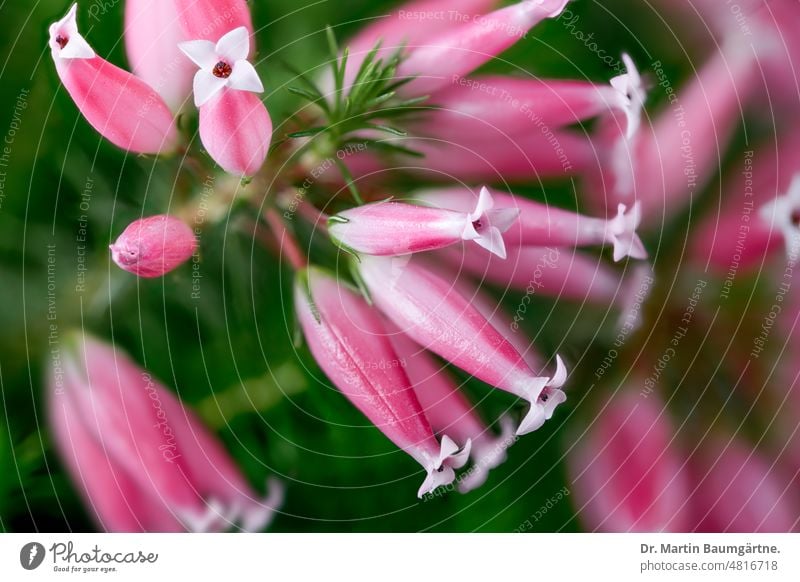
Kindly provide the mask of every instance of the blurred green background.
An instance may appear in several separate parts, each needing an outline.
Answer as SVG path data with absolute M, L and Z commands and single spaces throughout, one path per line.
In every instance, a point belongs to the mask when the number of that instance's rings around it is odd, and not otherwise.
M 130 221 L 144 214 L 166 212 L 172 203 L 177 162 L 131 157 L 109 145 L 90 128 L 59 84 L 47 46 L 47 25 L 64 14 L 70 3 L 64 0 L 0 3 L 0 17 L 5 31 L 0 39 L 0 135 L 7 132 L 21 94 L 25 104 L 13 141 L 0 211 L 0 377 L 3 401 L 0 416 L 0 531 L 85 531 L 94 527 L 54 453 L 43 407 L 43 373 L 49 357 L 48 327 L 55 322 L 60 333 L 80 326 L 122 347 L 192 406 L 216 429 L 253 484 L 259 488 L 268 475 L 281 475 L 288 485 L 288 500 L 271 531 L 514 531 L 568 483 L 563 457 L 587 400 L 590 382 L 572 381 L 570 400 L 543 429 L 520 440 L 482 488 L 465 496 L 454 493 L 424 502 L 414 496 L 423 475 L 412 459 L 398 451 L 337 393 L 329 389 L 304 346 L 297 353 L 292 343 L 291 275 L 252 236 L 251 231 L 225 219 L 202 236 L 202 299 L 192 300 L 190 265 L 160 280 L 138 280 L 111 265 L 106 247 Z M 317 66 L 327 58 L 324 27 L 331 24 L 342 41 L 360 27 L 358 20 L 377 15 L 398 3 L 382 0 L 259 0 L 251 2 L 257 33 L 259 70 L 267 90 L 266 99 L 277 128 L 298 103 L 282 86 L 289 75 L 281 65 L 285 59 L 301 70 Z M 653 9 L 635 3 L 578 1 L 570 8 L 581 18 L 578 28 L 590 33 L 612 54 L 628 51 L 643 64 L 662 59 L 672 79 L 687 75 L 691 65 Z M 615 74 L 557 20 L 542 25 L 489 68 L 508 72 L 515 67 L 541 75 L 606 81 Z M 570 361 L 593 371 L 612 338 L 613 317 L 602 311 L 560 304 L 557 318 L 546 300 L 524 323 L 545 353 L 558 348 Z M 89 2 L 83 0 L 79 19 L 83 32 L 100 55 L 127 67 L 121 40 L 123 2 L 102 2 L 106 10 L 96 22 L 88 17 Z M 533 531 L 579 531 L 572 496 L 532 523 Z M 497 392 L 482 405 L 486 418 L 496 418 L 513 400 Z M 86 233 L 85 289 L 79 289 L 79 248 Z M 490 390 L 476 382 L 468 387 L 472 395 L 482 400 Z M 48 246 L 54 245 L 54 281 L 48 282 Z M 48 309 L 55 305 L 56 320 L 48 320 Z

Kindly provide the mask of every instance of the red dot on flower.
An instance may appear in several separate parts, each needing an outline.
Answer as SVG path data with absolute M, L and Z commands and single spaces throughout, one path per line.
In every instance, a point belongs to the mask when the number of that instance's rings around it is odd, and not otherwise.
M 800 227 L 800 209 L 794 209 L 791 214 L 790 217 L 791 223 L 796 227 Z
M 213 73 L 216 77 L 221 78 L 228 78 L 232 73 L 232 68 L 227 62 L 221 61 L 215 65 L 213 69 Z
M 62 49 L 68 44 L 69 40 L 68 38 L 62 35 L 58 35 L 55 40 L 58 45 Z

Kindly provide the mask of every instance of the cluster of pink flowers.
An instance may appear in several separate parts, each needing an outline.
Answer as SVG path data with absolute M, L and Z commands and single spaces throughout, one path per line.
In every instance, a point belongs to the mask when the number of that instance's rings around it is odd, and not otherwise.
M 779 84 L 779 62 L 769 41 L 746 48 L 724 39 L 690 85 L 679 90 L 685 125 L 677 124 L 672 106 L 642 124 L 646 87 L 630 55 L 620 55 L 626 69 L 608 83 L 474 74 L 475 70 L 521 40 L 540 22 L 560 16 L 569 0 L 526 0 L 498 9 L 494 0 L 416 0 L 363 29 L 340 55 L 341 77 L 320 80 L 334 98 L 356 93 L 363 71 L 399 54 L 393 98 L 436 104 L 407 122 L 408 135 L 381 137 L 383 144 L 423 156 L 416 164 L 393 164 L 368 147 L 315 174 L 317 188 L 330 188 L 329 200 L 300 199 L 298 214 L 344 252 L 352 268 L 351 281 L 322 265 L 308 264 L 279 208 L 286 194 L 267 192 L 261 214 L 281 241 L 295 274 L 294 305 L 308 348 L 332 384 L 398 447 L 410 455 L 426 472 L 418 496 L 457 481 L 462 493 L 480 486 L 516 437 L 538 430 L 566 399 L 567 369 L 560 356 L 544 357 L 479 284 L 484 281 L 508 289 L 578 300 L 626 312 L 640 288 L 648 254 L 637 233 L 640 225 L 651 230 L 683 211 L 695 191 L 712 179 L 717 162 L 763 72 Z M 77 30 L 77 4 L 50 29 L 50 48 L 60 79 L 87 121 L 111 143 L 131 153 L 166 155 L 188 147 L 175 122 L 192 94 L 203 148 L 221 170 L 238 178 L 268 178 L 272 120 L 258 94 L 265 90 L 253 63 L 253 28 L 245 0 L 126 0 L 125 44 L 134 73 L 129 73 L 100 58 Z M 258 503 L 219 445 L 164 388 L 155 387 L 183 461 L 163 464 L 164 434 L 146 436 L 154 413 L 135 367 L 93 340 L 86 339 L 52 408 L 62 451 L 106 529 L 219 529 L 232 522 L 253 530 L 263 526 L 278 500 Z M 685 468 L 672 451 L 671 433 L 654 402 L 622 398 L 602 415 L 588 446 L 572 458 L 593 524 L 606 529 L 682 529 L 690 526 L 680 509 L 688 497 L 699 504 L 716 498 L 730 476 L 727 463 L 690 497 Z M 752 215 L 753 237 L 743 256 L 753 265 L 783 242 L 792 256 L 800 242 L 800 164 L 783 164 L 797 153 L 796 122 L 779 139 L 780 172 L 759 177 L 759 210 Z M 159 277 L 175 269 L 199 251 L 193 231 L 174 216 L 154 216 L 135 221 L 110 246 L 114 263 L 139 277 Z M 565 210 L 487 185 L 576 177 L 594 216 Z M 485 422 L 444 365 L 448 364 L 526 403 L 527 411 Z M 723 211 L 713 224 L 701 225 L 693 232 L 693 261 L 707 260 L 727 268 L 731 253 L 742 254 L 723 225 L 737 220 Z M 777 485 L 760 480 L 764 466 L 735 441 L 727 450 L 761 494 L 774 498 Z M 398 171 L 439 184 L 394 196 L 392 180 Z M 320 161 L 309 155 L 291 157 L 315 139 L 313 130 L 287 158 L 301 173 Z M 583 247 L 609 248 L 614 262 L 633 260 L 627 274 L 589 254 Z M 370 196 L 345 208 L 339 192 L 356 184 Z M 98 477 L 84 475 L 81 461 L 91 457 L 103 465 Z M 383 128 L 377 123 L 359 128 L 356 137 L 371 141 Z M 797 2 L 775 0 L 775 8 L 796 16 Z M 687 127 L 691 128 L 692 168 L 686 166 Z M 779 507 L 767 528 L 785 529 Z M 419 16 L 432 12 L 462 15 L 443 20 Z M 708 510 L 708 519 L 736 521 L 718 513 L 726 508 Z M 591 132 L 575 125 L 592 121 Z M 765 30 L 775 23 L 757 20 Z

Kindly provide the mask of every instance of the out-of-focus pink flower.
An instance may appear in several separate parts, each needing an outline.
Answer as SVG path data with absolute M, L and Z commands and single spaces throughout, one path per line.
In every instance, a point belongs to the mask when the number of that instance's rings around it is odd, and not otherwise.
M 382 43 L 377 58 L 385 58 L 402 48 L 419 46 L 426 38 L 438 34 L 463 22 L 475 19 L 498 4 L 498 0 L 413 0 L 404 4 L 397 10 L 387 15 L 377 17 L 371 22 L 361 29 L 357 35 L 348 41 L 349 55 L 345 80 L 346 86 L 350 86 L 365 57 L 377 44 Z
M 569 0 L 526 0 L 475 19 L 471 19 L 454 27 L 448 27 L 439 35 L 426 37 L 421 45 L 412 48 L 398 68 L 398 76 L 414 79 L 400 90 L 405 94 L 423 95 L 432 93 L 450 83 L 453 78 L 467 75 L 523 38 L 529 30 L 545 19 L 557 17 Z
M 196 248 L 196 239 L 190 227 L 175 217 L 167 215 L 159 215 L 133 221 L 110 247 L 112 258 L 117 265 L 124 270 L 144 278 L 153 278 L 160 277 L 172 271 L 191 258 Z
M 707 264 L 720 273 L 727 273 L 730 269 L 743 270 L 758 268 L 774 254 L 784 250 L 789 257 L 800 249 L 792 246 L 800 234 L 800 136 L 796 126 L 789 125 L 788 131 L 782 131 L 775 138 L 748 152 L 742 165 L 725 177 L 722 184 L 717 212 L 708 212 L 706 216 L 693 230 L 691 236 L 690 256 L 693 263 L 703 268 Z
M 479 416 L 477 409 L 460 390 L 446 370 L 436 362 L 432 355 L 392 326 L 388 328 L 392 343 L 398 355 L 406 364 L 405 368 L 426 416 L 435 432 L 448 435 L 461 445 L 471 442 L 470 456 L 474 464 L 464 475 L 459 476 L 459 490 L 464 493 L 480 487 L 488 476 L 488 471 L 500 465 L 506 458 L 506 450 L 515 442 L 513 426 L 510 418 L 504 417 L 500 419 L 501 434 L 496 437 Z
M 266 527 L 283 500 L 283 484 L 270 478 L 268 498 L 260 502 L 221 444 L 173 395 L 121 352 L 89 336 L 76 334 L 71 337 L 63 354 L 62 368 L 50 370 L 48 410 L 55 443 L 75 483 L 103 529 L 114 532 L 224 531 L 236 525 L 247 531 L 259 531 Z
M 179 48 L 199 67 L 193 82 L 195 103 L 200 111 L 199 129 L 202 143 L 214 160 L 226 171 L 234 175 L 252 176 L 261 168 L 268 154 L 272 131 L 271 119 L 264 104 L 255 94 L 263 92 L 264 88 L 253 66 L 247 59 L 250 43 L 250 35 L 247 28 L 241 27 L 226 33 L 216 44 L 205 40 L 194 40 L 182 43 Z
M 99 57 L 78 31 L 76 15 L 78 4 L 73 4 L 66 16 L 49 27 L 49 44 L 57 72 L 64 86 L 82 114 L 94 129 L 115 145 L 130 152 L 145 154 L 155 154 L 171 152 L 177 146 L 178 136 L 172 113 L 157 92 L 145 82 Z
M 644 101 L 644 93 L 641 87 L 641 80 L 629 57 L 624 55 L 631 67 L 630 72 L 614 78 L 608 86 L 584 81 L 498 76 L 456 77 L 450 85 L 438 91 L 433 98 L 437 108 L 426 115 L 425 120 L 411 126 L 415 134 L 455 140 L 476 135 L 482 136 L 494 132 L 507 136 L 515 136 L 525 132 L 540 131 L 545 128 L 553 131 L 615 111 L 620 112 L 630 119 L 628 131 L 632 136 L 638 128 L 641 109 Z
M 413 172 L 429 180 L 481 183 L 504 181 L 513 182 L 529 182 L 536 179 L 557 178 L 579 174 L 596 165 L 597 155 L 594 145 L 588 136 L 568 131 L 543 131 L 539 130 L 516 136 L 508 136 L 471 134 L 453 141 L 438 139 L 389 139 L 385 141 L 416 150 L 424 156 L 423 160 L 409 159 L 396 164 L 405 170 Z M 345 160 L 349 167 L 358 163 L 358 158 Z M 364 170 L 367 174 L 375 171 L 375 167 L 366 166 Z
M 173 111 L 178 111 L 190 95 L 192 80 L 195 70 L 178 48 L 178 44 L 186 39 L 181 28 L 174 1 L 166 0 L 125 0 L 125 30 L 123 36 L 129 63 L 134 74 L 155 88 Z
M 331 381 L 362 413 L 396 445 L 414 458 L 428 473 L 418 492 L 419 497 L 455 480 L 454 469 L 462 467 L 469 455 L 469 441 L 461 448 L 447 435 L 442 435 L 441 446 L 437 441 L 407 376 L 380 320 L 379 314 L 354 292 L 338 283 L 334 277 L 317 268 L 309 268 L 298 277 L 295 289 L 295 303 L 299 320 L 309 347 L 316 360 Z
M 650 227 L 656 225 L 680 212 L 719 170 L 721 158 L 742 114 L 743 108 L 757 86 L 758 60 L 750 47 L 736 46 L 731 42 L 727 44 L 706 63 L 688 86 L 677 92 L 667 108 L 657 117 L 652 127 L 644 128 L 629 140 L 621 133 L 617 123 L 608 123 L 600 133 L 598 151 L 607 155 L 607 159 L 600 162 L 603 179 L 590 186 L 597 196 L 603 196 L 602 204 L 631 204 L 635 201 L 641 202 L 643 222 Z
M 530 410 L 517 429 L 518 436 L 534 431 L 550 418 L 558 404 L 567 399 L 560 389 L 566 379 L 566 370 L 561 360 L 557 357 L 557 369 L 552 377 L 541 377 L 531 370 L 521 355 L 453 285 L 430 270 L 416 264 L 412 256 L 388 258 L 363 255 L 358 265 L 358 272 L 369 291 L 374 304 L 407 335 L 419 344 L 487 383 L 514 394 L 530 403 Z
M 174 111 L 180 109 L 190 95 L 195 68 L 185 58 L 178 45 L 193 38 L 215 42 L 225 33 L 236 28 L 244 27 L 252 34 L 252 24 L 249 10 L 245 0 L 125 0 L 125 47 L 133 72 L 157 90 Z
M 646 264 L 623 273 L 606 264 L 598 258 L 570 249 L 555 247 L 509 247 L 506 260 L 500 260 L 479 248 L 469 252 L 457 248 L 438 251 L 453 268 L 463 271 L 478 280 L 495 285 L 503 289 L 514 289 L 525 293 L 527 297 L 542 295 L 577 302 L 584 302 L 598 306 L 615 307 L 624 313 L 634 305 L 643 301 L 652 287 L 651 268 Z
M 494 190 L 488 192 L 500 207 L 519 210 L 519 221 L 510 224 L 503 238 L 507 244 L 519 246 L 553 246 L 568 247 L 609 244 L 613 246 L 614 261 L 618 261 L 627 256 L 639 259 L 647 259 L 647 253 L 636 232 L 640 219 L 638 203 L 629 212 L 623 203 L 619 205 L 617 215 L 610 219 L 590 217 L 563 210 L 525 198 L 510 195 Z M 446 189 L 430 190 L 412 195 L 412 199 L 438 207 L 462 211 L 474 204 L 474 196 L 469 189 L 455 187 Z
M 624 392 L 615 397 L 593 419 L 591 425 L 571 451 L 568 459 L 573 477 L 579 515 L 592 529 L 613 532 L 641 532 L 686 531 L 689 525 L 689 510 L 687 502 L 690 490 L 683 464 L 684 460 L 674 441 L 674 434 L 663 405 L 653 393 L 646 398 L 632 392 Z
M 754 533 L 761 532 L 794 532 L 800 522 L 800 508 L 795 497 L 795 487 L 785 478 L 776 465 L 736 437 L 728 439 L 714 437 L 704 444 L 692 460 L 693 479 L 697 484 L 691 500 L 694 515 L 697 521 L 695 531 L 706 532 Z
M 168 0 L 174 2 L 180 25 L 187 40 L 199 39 L 215 42 L 228 32 L 241 27 L 245 27 L 250 35 L 254 32 L 249 7 L 246 0 Z
M 493 197 L 486 188 L 482 188 L 478 198 L 470 196 L 471 208 L 462 212 L 438 207 L 428 207 L 392 201 L 379 202 L 358 207 L 339 213 L 330 219 L 328 230 L 331 237 L 338 245 L 357 252 L 383 256 L 399 255 L 436 249 L 451 245 L 463 240 L 472 241 L 503 259 L 506 253 L 502 233 L 506 231 L 520 214 L 518 208 L 506 207 L 495 208 Z

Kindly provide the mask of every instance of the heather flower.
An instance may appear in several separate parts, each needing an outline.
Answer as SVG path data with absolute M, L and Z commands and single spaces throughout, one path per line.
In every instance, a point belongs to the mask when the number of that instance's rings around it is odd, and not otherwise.
M 260 502 L 221 444 L 177 398 L 120 351 L 87 335 L 73 334 L 63 357 L 63 375 L 52 370 L 48 396 L 48 411 L 55 444 L 75 484 L 80 490 L 102 529 L 113 532 L 223 531 L 236 527 L 249 531 L 259 531 L 268 526 L 283 498 L 283 485 L 275 479 L 269 480 L 269 495 Z
M 222 36 L 216 44 L 205 40 L 192 40 L 180 44 L 180 48 L 199 68 L 193 80 L 194 99 L 200 113 L 200 138 L 213 159 L 227 172 L 247 177 L 255 174 L 262 166 L 269 150 L 273 125 L 263 102 L 254 94 L 263 92 L 264 88 L 253 65 L 247 60 L 250 49 L 250 34 L 247 28 L 239 27 Z
M 686 531 L 690 518 L 686 500 L 691 490 L 683 464 L 683 452 L 673 438 L 673 430 L 663 403 L 654 394 L 645 398 L 634 392 L 623 392 L 610 400 L 598 413 L 569 456 L 570 465 L 581 518 L 594 530 L 617 532 L 671 532 Z
M 692 468 L 693 478 L 697 485 L 691 498 L 692 511 L 697 521 L 695 531 L 702 532 L 755 533 L 761 532 L 782 533 L 795 531 L 800 517 L 800 509 L 791 484 L 779 471 L 772 460 L 746 444 L 737 437 L 724 438 L 715 436 L 701 444 L 699 452 L 692 458 Z
M 463 240 L 473 241 L 498 257 L 505 258 L 505 246 L 502 233 L 508 230 L 519 214 L 519 210 L 512 207 L 495 208 L 494 200 L 488 189 L 483 188 L 471 209 L 462 212 L 440 208 L 433 208 L 389 200 L 357 207 L 335 215 L 329 220 L 329 234 L 339 246 L 357 252 L 380 256 L 397 255 L 436 249 L 451 245 Z
M 613 246 L 614 261 L 618 261 L 627 256 L 640 259 L 647 258 L 647 254 L 636 232 L 641 219 L 638 203 L 629 211 L 623 203 L 619 205 L 616 216 L 610 219 L 590 217 L 552 207 L 542 203 L 492 190 L 481 191 L 481 196 L 490 196 L 504 208 L 517 210 L 520 218 L 515 225 L 510 225 L 503 237 L 506 243 L 518 246 L 545 246 L 568 247 L 609 244 Z M 474 197 L 468 189 L 451 188 L 417 193 L 412 198 L 436 207 L 463 210 L 473 203 Z
M 49 45 L 59 78 L 84 117 L 95 130 L 115 145 L 129 152 L 145 154 L 168 153 L 176 148 L 178 136 L 172 114 L 163 100 L 153 88 L 145 82 L 99 57 L 80 33 L 77 26 L 77 4 L 73 4 L 67 14 L 49 27 Z
M 408 258 L 395 259 L 363 255 L 358 265 L 358 272 L 370 294 L 372 301 L 397 326 L 413 340 L 476 377 L 491 385 L 514 394 L 530 403 L 530 410 L 517 429 L 517 434 L 521 435 L 539 429 L 566 397 L 559 389 L 566 381 L 566 370 L 561 360 L 557 358 L 557 369 L 552 377 L 538 376 L 527 364 L 516 348 L 497 331 L 475 307 L 445 280 Z
M 458 445 L 445 433 L 439 444 L 402 366 L 385 365 L 399 360 L 381 323 L 379 314 L 353 291 L 338 283 L 334 277 L 317 268 L 310 268 L 299 275 L 295 288 L 295 302 L 300 323 L 312 354 L 335 386 L 380 430 L 395 444 L 414 458 L 428 474 L 418 492 L 419 497 L 453 481 L 455 477 L 454 470 L 465 464 L 470 448 L 469 440 Z

